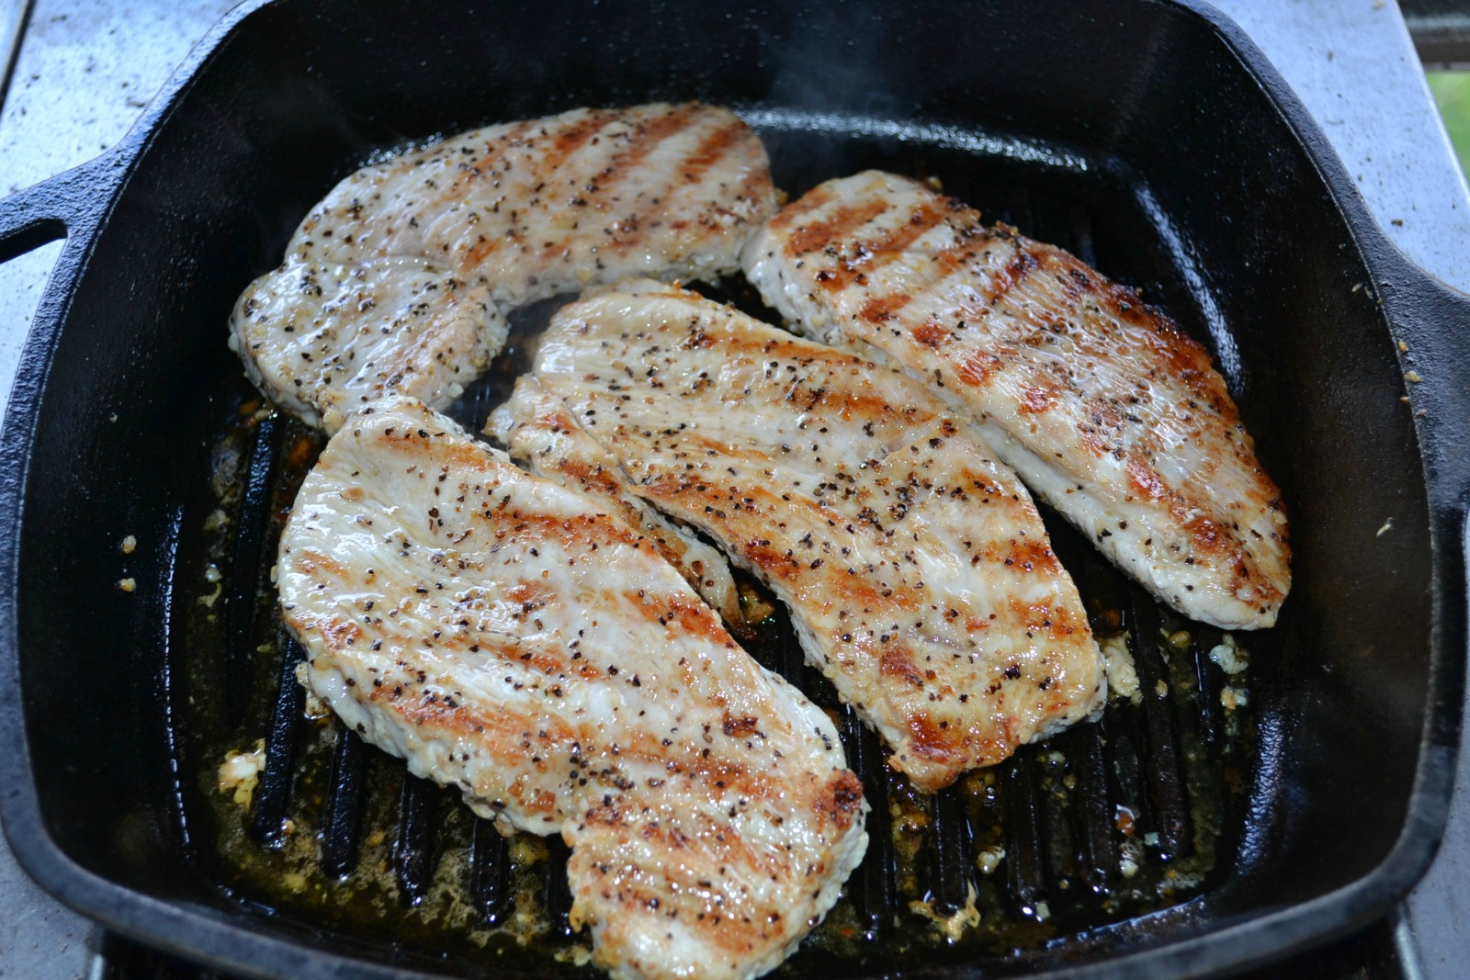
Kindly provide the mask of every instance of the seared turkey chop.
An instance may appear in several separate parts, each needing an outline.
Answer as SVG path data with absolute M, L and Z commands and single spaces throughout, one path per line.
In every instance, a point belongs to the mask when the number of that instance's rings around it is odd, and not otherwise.
M 775 967 L 826 912 L 866 848 L 861 784 L 845 765 L 832 722 L 799 692 L 749 659 L 683 579 L 634 528 L 587 497 L 524 472 L 418 402 L 394 397 L 349 417 L 303 485 L 283 534 L 277 574 L 284 617 L 307 651 L 309 686 L 366 740 L 407 760 L 411 772 L 460 789 L 471 809 L 505 827 L 561 835 L 571 847 L 572 922 L 592 932 L 595 959 L 617 978 L 751 977 Z
M 301 224 L 288 247 L 284 264 L 248 287 L 232 317 L 232 340 L 255 382 L 283 406 L 332 432 L 349 411 L 388 390 L 414 394 L 436 407 L 445 407 L 505 343 L 504 311 L 544 298 L 633 275 L 710 278 L 736 270 L 744 241 L 777 208 L 765 151 L 757 136 L 728 110 L 693 103 L 659 104 L 617 109 L 587 109 L 474 130 L 362 169 L 340 182 Z
M 1074 585 L 1050 550 L 1045 529 L 1023 486 L 972 429 L 907 376 L 774 328 L 689 292 L 645 281 L 622 286 L 562 309 L 541 341 L 533 379 L 521 379 L 511 403 L 492 415 L 494 435 L 511 445 L 545 437 L 526 433 L 577 423 L 615 459 L 627 489 L 718 540 L 735 561 L 759 574 L 788 606 L 807 657 L 894 749 L 890 762 L 924 789 L 942 788 L 970 768 L 1002 761 L 1020 745 L 1088 716 L 1104 698 L 1103 665 Z M 546 391 L 563 401 L 569 418 L 551 416 L 541 406 Z M 536 465 L 554 469 L 560 459 L 548 455 Z
M 584 432 L 557 398 L 542 390 L 533 377 L 525 376 L 518 380 L 516 409 L 528 424 L 519 425 L 507 414 L 512 405 L 503 405 L 489 427 L 500 432 L 513 457 L 527 464 L 533 472 L 583 493 L 642 532 L 657 549 L 720 614 L 727 624 L 743 624 L 737 589 L 723 555 L 627 489 L 616 459 Z
M 256 281 L 238 301 L 232 320 L 231 348 L 242 354 L 248 377 L 277 404 L 310 423 L 334 433 L 349 412 L 390 391 L 412 396 L 437 407 L 445 407 L 487 368 L 506 341 L 508 326 L 485 288 L 417 257 L 392 256 L 345 264 L 290 263 Z
M 1223 381 L 1202 348 L 1139 298 L 1060 249 L 1027 239 L 1011 227 L 982 225 L 979 213 L 912 180 L 879 171 L 826 182 L 783 210 L 746 248 L 743 268 L 766 300 L 803 333 L 901 366 L 951 406 L 972 415 L 996 451 L 1036 492 L 1091 537 L 1106 554 L 1166 602 L 1188 616 L 1225 628 L 1271 627 L 1290 585 L 1286 519 L 1280 493 L 1260 464 Z

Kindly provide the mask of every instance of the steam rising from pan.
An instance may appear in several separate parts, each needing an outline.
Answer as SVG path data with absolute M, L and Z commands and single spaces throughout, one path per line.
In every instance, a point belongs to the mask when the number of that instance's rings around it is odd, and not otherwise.
M 759 131 L 793 131 L 856 139 L 896 140 L 929 148 L 936 147 L 1081 173 L 1088 171 L 1090 163 L 1084 156 L 1054 148 L 1040 141 L 996 135 L 949 125 L 874 118 L 854 113 L 762 107 L 749 107 L 736 110 L 743 120 Z

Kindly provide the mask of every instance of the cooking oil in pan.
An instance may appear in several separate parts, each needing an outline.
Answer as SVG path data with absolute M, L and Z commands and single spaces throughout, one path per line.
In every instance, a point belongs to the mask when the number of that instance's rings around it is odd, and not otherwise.
M 790 974 L 895 968 L 915 962 L 1021 962 L 1045 957 L 1055 939 L 1088 934 L 1101 945 L 1111 924 L 1171 908 L 1184 910 L 1227 869 L 1240 825 L 1254 749 L 1245 655 L 1229 638 L 1157 608 L 1048 515 L 1056 550 L 1077 581 L 1110 664 L 1114 693 L 1102 719 L 1024 749 L 1002 766 L 970 773 L 940 795 L 921 794 L 882 761 L 881 749 L 816 671 L 805 667 L 789 623 L 774 597 L 754 580 L 742 579 L 746 646 L 761 663 L 786 675 L 832 716 L 871 802 L 869 853 L 832 912 L 781 970 Z M 390 951 L 405 963 L 473 974 L 508 966 L 549 974 L 588 965 L 588 940 L 566 926 L 565 848 L 525 833 L 500 843 L 453 795 L 407 775 L 404 764 L 360 743 L 311 699 L 291 692 L 290 654 L 268 581 L 276 540 L 296 490 L 324 444 L 320 436 L 272 411 L 243 389 L 216 429 L 207 494 L 196 501 L 180 554 L 181 581 L 199 584 L 179 591 L 175 620 L 186 635 L 174 668 L 184 814 L 197 861 L 239 904 L 307 937 L 330 933 L 346 949 Z M 454 413 L 474 430 L 524 369 L 534 342 L 535 311 L 520 324 L 490 377 L 467 392 Z M 258 810 L 274 763 L 281 820 L 262 832 Z M 233 755 L 246 778 L 221 789 L 220 765 Z M 289 733 L 289 768 L 281 760 L 280 732 Z M 251 790 L 248 769 L 264 765 Z

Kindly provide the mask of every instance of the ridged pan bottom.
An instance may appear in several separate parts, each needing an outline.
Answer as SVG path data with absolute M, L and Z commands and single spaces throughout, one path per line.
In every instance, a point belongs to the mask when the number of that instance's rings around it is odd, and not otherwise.
M 740 579 L 750 652 L 832 714 L 871 805 L 869 855 L 849 880 L 843 899 L 782 970 L 852 976 L 916 963 L 965 962 L 1019 968 L 1106 942 L 1107 925 L 1187 903 L 1216 882 L 1240 835 L 1253 751 L 1247 672 L 1227 675 L 1209 654 L 1224 642 L 1220 633 L 1162 609 L 1097 556 L 1080 536 L 1043 509 L 1057 554 L 1076 579 L 1101 644 L 1125 637 L 1137 679 L 1137 698 L 1112 697 L 1102 718 L 1020 751 L 1004 765 L 971 773 L 943 792 L 926 797 L 884 764 L 882 746 L 804 659 L 780 604 L 752 579 Z M 221 662 L 181 664 L 191 738 L 184 749 L 182 797 L 200 862 L 242 903 L 310 931 L 325 929 L 359 950 L 392 950 L 407 963 L 472 974 L 512 966 L 537 974 L 585 966 L 589 941 L 569 930 L 565 848 L 558 839 L 501 836 L 445 790 L 407 774 L 404 764 L 370 747 L 311 702 L 294 677 L 303 652 L 280 625 L 269 577 L 280 529 L 297 488 L 322 447 L 320 436 L 269 409 L 243 388 L 217 430 L 216 471 L 199 559 L 219 591 L 185 607 L 192 650 L 222 649 Z M 554 302 L 526 311 L 491 375 L 467 392 L 451 413 L 475 432 L 527 363 Z M 229 755 L 256 750 L 261 769 L 249 801 L 218 786 L 218 767 Z M 717 296 L 751 307 L 748 290 L 714 291 Z

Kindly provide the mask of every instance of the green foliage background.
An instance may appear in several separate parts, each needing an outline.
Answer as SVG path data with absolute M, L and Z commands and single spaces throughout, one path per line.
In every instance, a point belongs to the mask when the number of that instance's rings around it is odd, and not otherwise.
M 1458 156 L 1463 173 L 1470 174 L 1470 72 L 1431 71 L 1427 73 L 1429 83 Z

